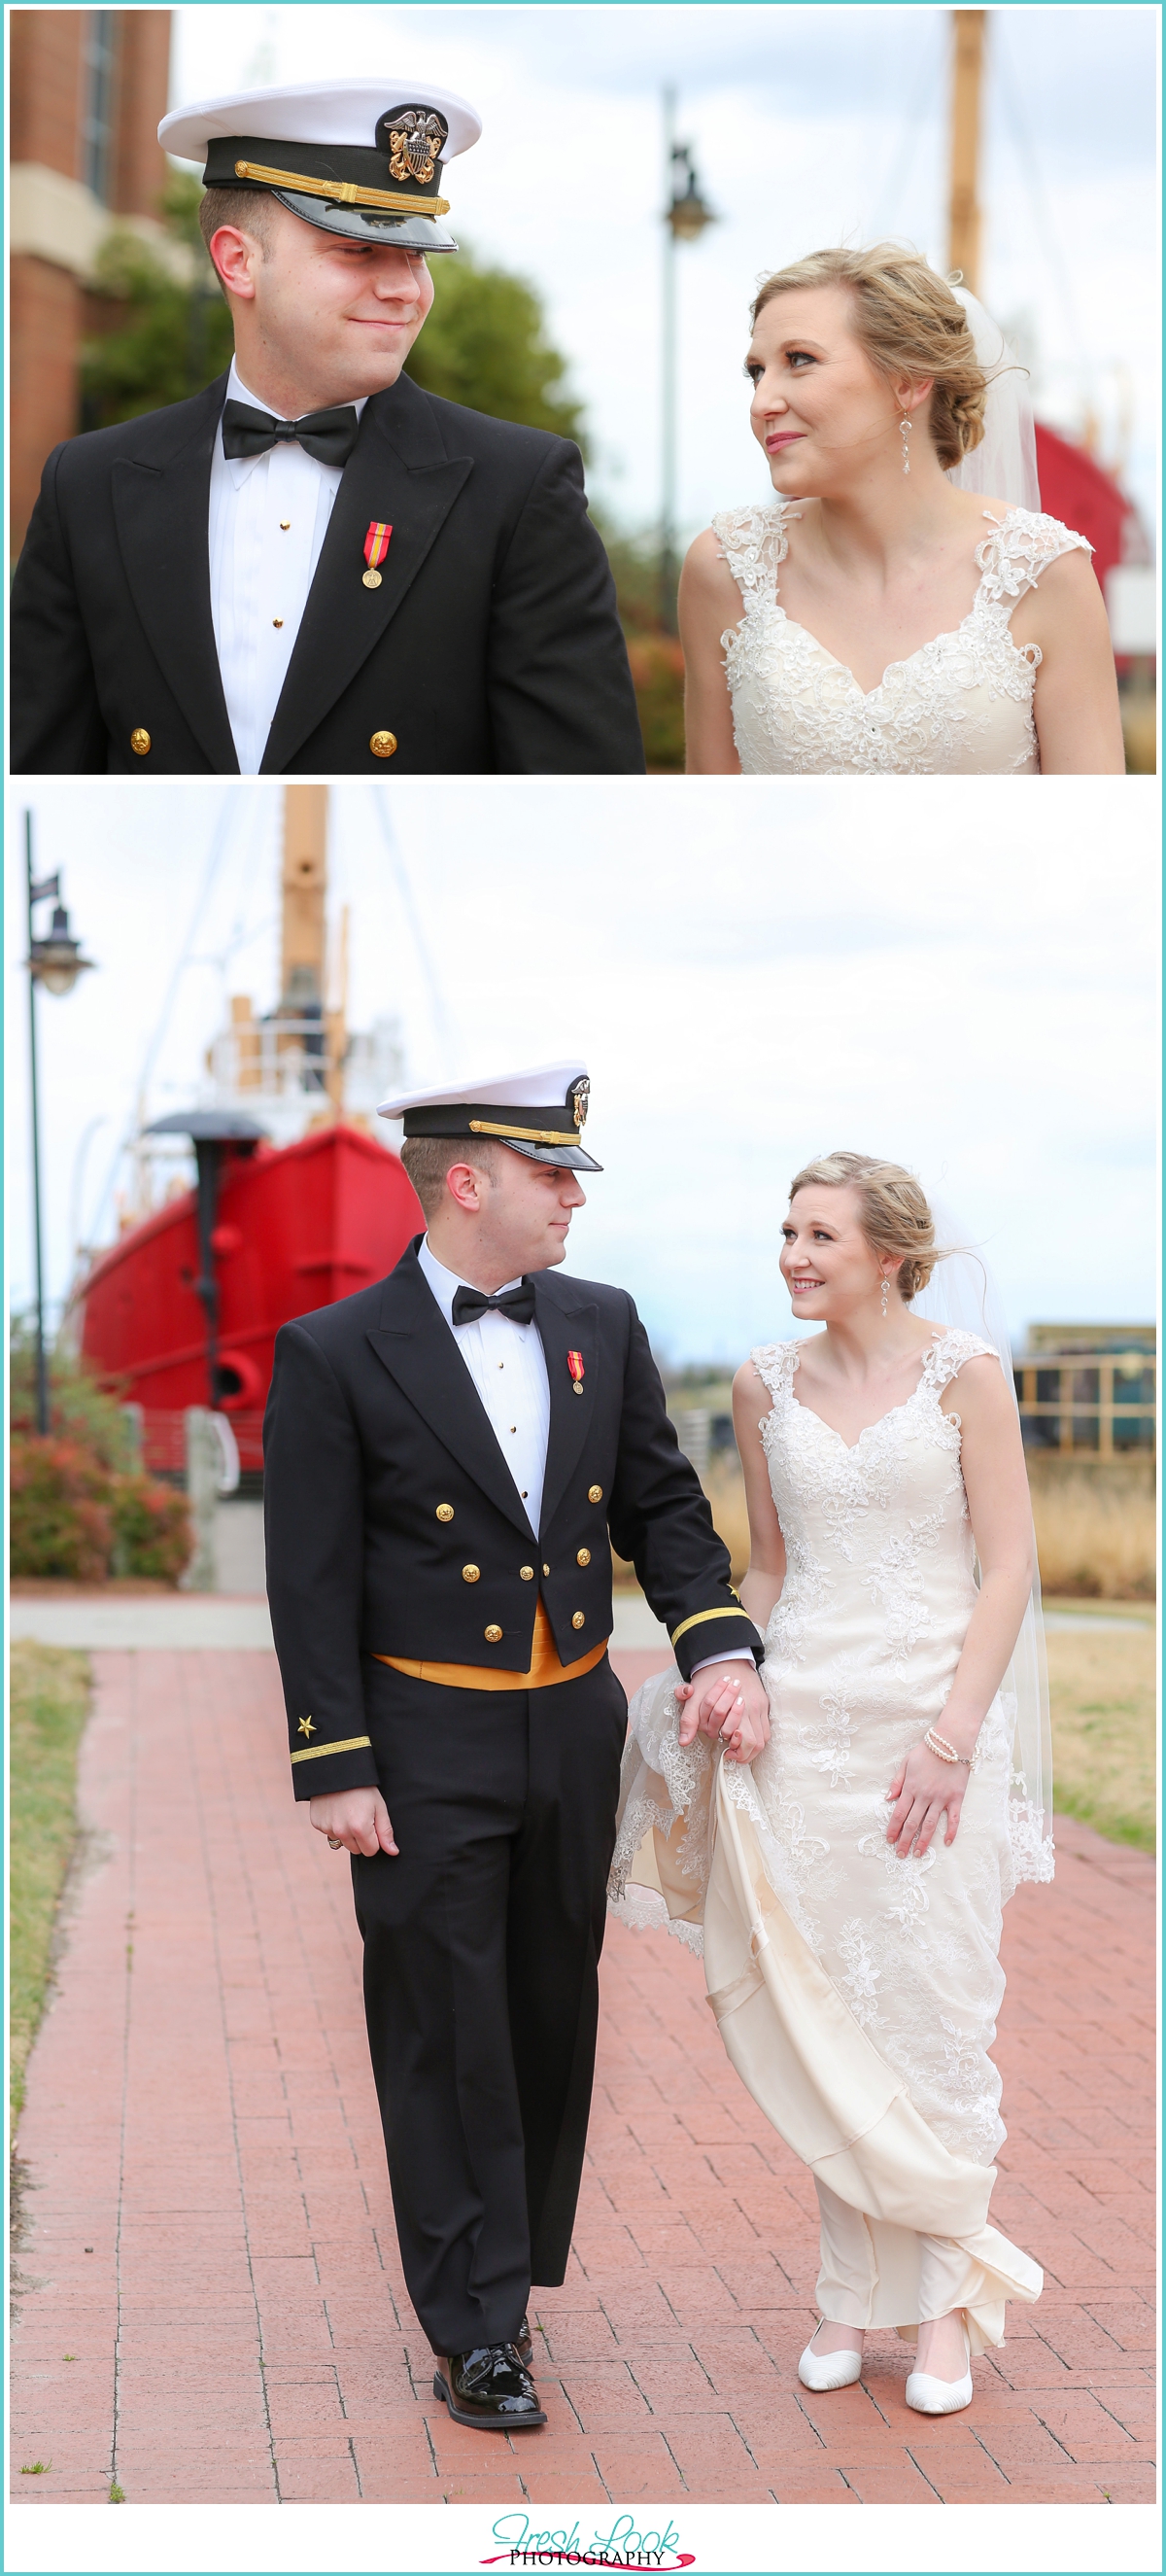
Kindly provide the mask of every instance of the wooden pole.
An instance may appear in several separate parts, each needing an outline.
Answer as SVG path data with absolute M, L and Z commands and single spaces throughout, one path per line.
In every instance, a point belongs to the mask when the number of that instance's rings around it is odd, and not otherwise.
M 325 914 L 327 887 L 327 786 L 320 784 L 287 785 L 284 797 L 284 847 L 282 883 L 281 1001 L 286 1005 L 324 1004 Z
M 981 247 L 981 215 L 978 190 L 986 10 L 961 8 L 952 12 L 954 41 L 949 212 L 949 268 L 961 271 L 964 284 L 975 294 L 979 291 Z
M 344 1107 L 345 1061 L 347 1047 L 348 968 L 350 912 L 347 904 L 341 911 L 337 952 L 332 979 L 334 988 L 324 1014 L 327 1061 L 325 1088 L 335 1114 L 341 1117 Z

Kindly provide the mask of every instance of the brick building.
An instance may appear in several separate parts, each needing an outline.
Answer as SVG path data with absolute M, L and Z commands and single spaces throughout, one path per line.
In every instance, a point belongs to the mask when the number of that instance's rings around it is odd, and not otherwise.
M 79 428 L 79 347 L 86 327 L 86 287 L 110 224 L 130 222 L 161 247 L 165 239 L 156 218 L 167 165 L 155 132 L 167 106 L 171 12 L 153 8 L 101 11 L 18 8 L 10 12 L 11 197 L 10 202 L 11 536 L 14 555 L 22 541 L 47 453 Z

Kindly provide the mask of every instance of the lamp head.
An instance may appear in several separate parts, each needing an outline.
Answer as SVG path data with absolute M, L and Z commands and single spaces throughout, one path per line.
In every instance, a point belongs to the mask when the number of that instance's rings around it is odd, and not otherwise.
M 68 911 L 62 904 L 56 903 L 49 936 L 31 941 L 29 965 L 33 980 L 40 983 L 51 994 L 63 996 L 70 992 L 81 974 L 91 968 L 94 962 L 82 956 L 79 942 L 70 935 Z

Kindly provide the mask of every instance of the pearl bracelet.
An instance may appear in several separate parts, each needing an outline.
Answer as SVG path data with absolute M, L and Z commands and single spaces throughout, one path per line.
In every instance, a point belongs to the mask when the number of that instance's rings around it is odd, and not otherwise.
M 955 1748 L 933 1729 L 929 1727 L 924 1736 L 923 1743 L 942 1761 L 957 1764 L 966 1764 L 970 1770 L 972 1758 L 959 1755 Z

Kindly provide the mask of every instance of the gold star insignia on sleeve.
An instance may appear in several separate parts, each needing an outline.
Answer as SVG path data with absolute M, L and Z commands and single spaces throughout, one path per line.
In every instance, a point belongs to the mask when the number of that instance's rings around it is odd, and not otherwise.
M 314 1728 L 315 1722 L 309 1714 L 298 1721 L 299 1731 L 305 1738 L 309 1738 Z

